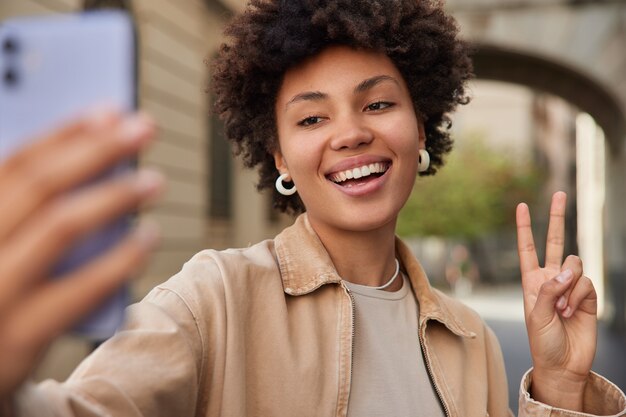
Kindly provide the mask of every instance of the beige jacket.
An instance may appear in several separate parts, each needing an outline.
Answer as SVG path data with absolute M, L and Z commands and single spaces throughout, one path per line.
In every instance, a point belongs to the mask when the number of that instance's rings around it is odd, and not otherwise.
M 345 416 L 350 392 L 353 325 L 353 307 L 351 295 L 343 284 L 322 244 L 304 215 L 277 237 L 245 249 L 201 252 L 186 263 L 181 272 L 154 290 L 141 302 L 129 308 L 127 326 L 82 363 L 66 383 L 48 382 L 24 387 L 16 397 L 16 414 L 26 416 L 157 416 L 180 417 L 192 416 L 265 417 Z M 397 254 L 410 280 L 420 306 L 418 335 L 432 381 L 449 416 L 509 416 L 507 385 L 502 355 L 496 337 L 475 312 L 431 287 L 422 269 L 407 247 L 398 239 Z M 585 399 L 588 410 L 604 415 L 626 415 L 626 400 L 620 390 L 606 380 L 594 376 Z M 553 410 L 530 399 L 523 385 L 520 400 L 520 416 L 582 415 Z

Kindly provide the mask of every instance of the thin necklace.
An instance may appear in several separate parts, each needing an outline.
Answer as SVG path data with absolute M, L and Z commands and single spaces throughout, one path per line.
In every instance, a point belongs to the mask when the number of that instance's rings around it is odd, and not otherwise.
M 394 275 L 393 275 L 387 283 L 381 286 L 377 287 L 372 287 L 372 289 L 379 290 L 383 290 L 390 286 L 395 280 L 399 274 L 399 262 L 396 257 L 395 261 L 396 267 Z

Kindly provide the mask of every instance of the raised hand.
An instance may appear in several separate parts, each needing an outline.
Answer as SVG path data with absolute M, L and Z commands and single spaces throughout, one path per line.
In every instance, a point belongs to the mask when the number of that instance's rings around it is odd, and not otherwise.
M 595 354 L 597 337 L 597 298 L 592 282 L 583 275 L 582 261 L 577 256 L 569 255 L 563 263 L 566 196 L 564 192 L 556 192 L 552 198 L 546 248 L 545 267 L 540 267 L 532 233 L 528 205 L 521 203 L 517 209 L 518 249 L 521 269 L 525 317 L 533 365 L 531 395 L 534 399 L 553 406 L 583 412 L 583 394 Z
M 141 115 L 126 117 L 110 112 L 105 112 L 67 126 L 19 152 L 0 165 L 0 400 L 11 393 L 28 375 L 48 343 L 81 318 L 110 294 L 141 265 L 156 242 L 157 234 L 153 227 L 140 228 L 102 256 L 54 281 L 49 279 L 50 268 L 74 241 L 123 214 L 136 210 L 137 206 L 154 197 L 162 187 L 161 177 L 157 173 L 145 172 L 125 175 L 109 181 L 67 192 L 107 168 L 135 154 L 152 140 L 155 130 L 150 118 Z

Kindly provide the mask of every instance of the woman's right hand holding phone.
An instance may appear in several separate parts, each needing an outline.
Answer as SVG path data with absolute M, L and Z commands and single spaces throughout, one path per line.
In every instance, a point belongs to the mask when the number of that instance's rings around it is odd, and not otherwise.
M 51 270 L 68 248 L 80 238 L 119 217 L 132 212 L 139 206 L 155 197 L 163 187 L 163 179 L 158 173 L 150 171 L 136 171 L 88 186 L 76 188 L 101 172 L 135 155 L 153 140 L 156 128 L 150 117 L 140 114 L 126 116 L 110 111 L 103 111 L 66 126 L 20 151 L 0 164 L 0 399 L 6 398 L 26 379 L 49 343 L 93 309 L 139 269 L 158 240 L 158 233 L 154 226 L 141 225 L 110 250 L 58 279 L 51 280 Z

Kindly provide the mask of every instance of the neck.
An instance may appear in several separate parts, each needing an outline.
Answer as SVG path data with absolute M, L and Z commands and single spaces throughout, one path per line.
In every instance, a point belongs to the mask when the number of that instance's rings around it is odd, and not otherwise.
M 315 223 L 310 219 L 311 225 L 318 235 L 330 256 L 339 275 L 345 280 L 356 284 L 376 287 L 386 284 L 395 272 L 395 221 L 373 230 L 365 231 L 356 231 L 340 230 Z M 385 290 L 389 291 L 397 291 L 402 285 L 402 280 L 398 279 Z

